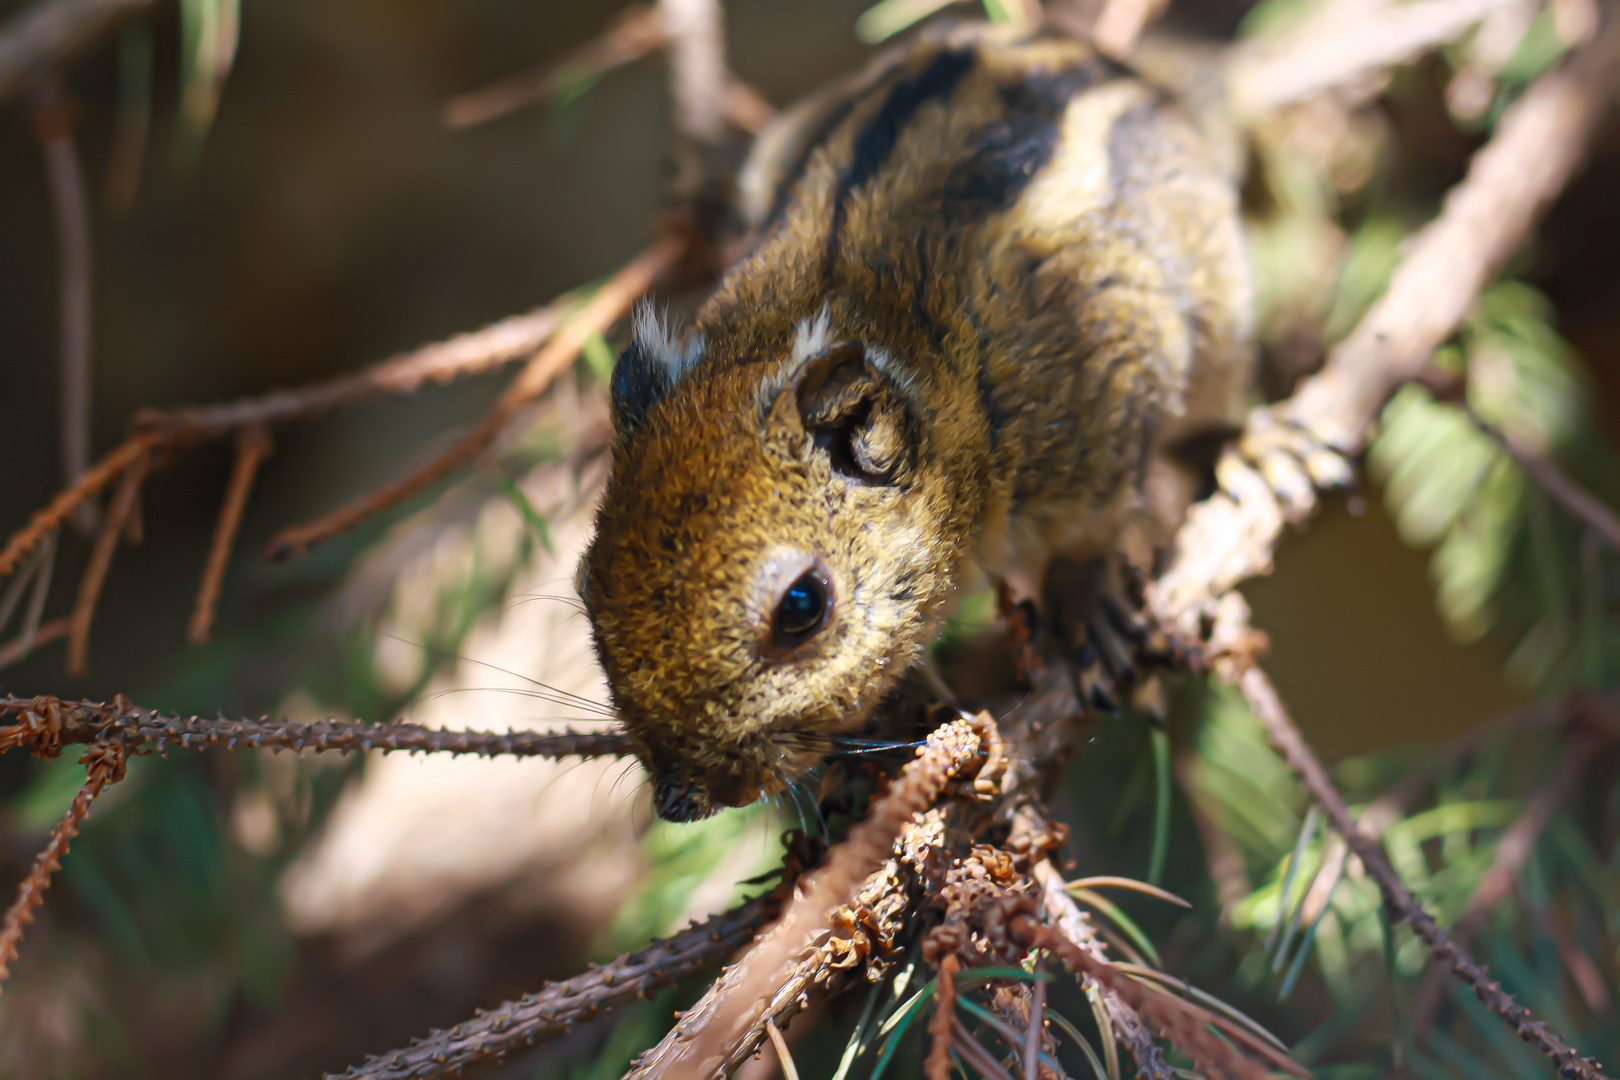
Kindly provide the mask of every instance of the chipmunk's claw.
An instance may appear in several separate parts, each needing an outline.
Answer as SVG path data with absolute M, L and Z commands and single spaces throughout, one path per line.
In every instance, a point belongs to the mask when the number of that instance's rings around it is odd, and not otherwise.
M 1145 615 L 1139 582 L 1133 578 L 1126 584 L 1123 597 L 1116 592 L 1105 592 L 1097 598 L 1094 614 L 1081 625 L 1079 638 L 1071 643 L 1076 693 L 1084 708 L 1110 714 L 1116 713 L 1132 691 L 1146 681 L 1149 673 L 1158 670 L 1181 670 L 1197 665 L 1199 659 L 1196 647 L 1176 642 Z
M 1294 523 L 1304 519 L 1315 506 L 1317 490 L 1353 487 L 1355 476 L 1350 462 L 1340 452 L 1318 439 L 1312 432 L 1267 410 L 1255 413 L 1238 445 L 1238 454 L 1225 457 L 1217 467 L 1217 481 L 1222 490 L 1239 503 L 1254 495 L 1261 484 L 1277 499 L 1288 522 Z

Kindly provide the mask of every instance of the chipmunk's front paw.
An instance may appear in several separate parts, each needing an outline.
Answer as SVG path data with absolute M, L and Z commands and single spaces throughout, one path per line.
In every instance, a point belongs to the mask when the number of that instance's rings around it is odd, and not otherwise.
M 1255 486 L 1262 483 L 1276 498 L 1290 524 L 1303 519 L 1315 507 L 1317 490 L 1352 486 L 1355 477 L 1350 463 L 1341 453 L 1317 439 L 1308 429 L 1280 417 L 1274 410 L 1258 410 L 1252 415 L 1238 445 L 1238 455 L 1225 455 L 1217 467 L 1217 482 L 1225 492 L 1240 503 L 1256 494 Z
M 1097 597 L 1093 614 L 1079 626 L 1079 636 L 1071 642 L 1077 696 L 1084 707 L 1110 713 L 1117 711 L 1121 702 L 1151 671 L 1186 668 L 1197 663 L 1196 649 L 1175 641 L 1146 616 L 1139 583 L 1133 580 L 1122 591 L 1107 590 Z

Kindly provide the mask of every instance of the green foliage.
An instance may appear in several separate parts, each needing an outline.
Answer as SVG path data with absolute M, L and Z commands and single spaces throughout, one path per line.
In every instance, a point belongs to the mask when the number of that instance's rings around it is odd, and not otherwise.
M 1442 368 L 1468 376 L 1464 402 L 1437 401 L 1418 385 L 1403 387 L 1387 406 L 1368 460 L 1403 540 L 1415 546 L 1432 547 L 1431 570 L 1439 612 L 1458 641 L 1474 641 L 1495 628 L 1517 642 L 1508 670 L 1529 687 L 1552 689 L 1576 679 L 1582 649 L 1602 651 L 1607 555 L 1598 559 L 1593 582 L 1569 570 L 1582 565 L 1582 526 L 1559 511 L 1476 419 L 1497 427 L 1555 462 L 1576 464 L 1576 473 L 1612 474 L 1613 456 L 1598 443 L 1585 404 L 1588 397 L 1570 349 L 1550 326 L 1550 311 L 1543 297 L 1523 284 L 1505 281 L 1485 293 L 1477 315 L 1435 362 Z M 1586 673 L 1588 679 L 1610 685 L 1620 670 L 1606 653 Z

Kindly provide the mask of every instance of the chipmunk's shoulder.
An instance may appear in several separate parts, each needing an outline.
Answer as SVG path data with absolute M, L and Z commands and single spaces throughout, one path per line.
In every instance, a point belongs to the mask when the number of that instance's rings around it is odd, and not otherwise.
M 812 168 L 814 160 L 852 174 L 858 181 L 891 161 L 889 154 L 908 126 L 929 106 L 992 123 L 998 115 L 1040 111 L 1054 116 L 1072 97 L 1109 82 L 1138 78 L 1132 70 L 1097 52 L 1090 44 L 1066 36 L 969 21 L 934 25 L 905 42 L 877 54 L 863 69 L 822 89 L 783 111 L 756 141 L 737 181 L 737 207 L 746 226 L 760 231 L 778 220 L 795 186 Z M 958 153 L 972 148 L 952 147 Z

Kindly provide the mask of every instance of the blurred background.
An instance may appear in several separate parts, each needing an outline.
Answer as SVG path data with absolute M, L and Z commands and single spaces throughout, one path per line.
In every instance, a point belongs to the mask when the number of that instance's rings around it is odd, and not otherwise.
M 657 55 L 569 84 L 540 103 L 462 130 L 443 122 L 447 99 L 569 55 L 601 33 L 623 5 L 573 0 L 187 0 L 155 3 L 77 56 L 60 80 L 91 214 L 93 451 L 116 445 L 137 409 L 219 401 L 322 380 L 534 307 L 615 270 L 652 239 L 672 166 L 666 65 Z M 190 753 L 140 759 L 93 811 L 0 999 L 0 1076 L 311 1078 L 579 970 L 733 903 L 739 882 L 773 865 L 789 815 L 768 806 L 681 828 L 653 823 L 638 771 L 620 764 Z M 529 696 L 535 679 L 605 702 L 570 582 L 606 462 L 599 374 L 584 361 L 487 463 L 308 557 L 276 565 L 259 555 L 273 531 L 327 511 L 426 461 L 485 411 L 506 380 L 483 375 L 276 428 L 224 585 L 212 642 L 190 646 L 184 635 L 231 461 L 220 445 L 185 453 L 144 487 L 142 544 L 119 549 L 95 618 L 88 676 L 64 675 L 60 640 L 5 659 L 0 692 L 106 699 L 119 692 L 157 710 L 416 721 L 481 729 L 606 722 Z M 1524 702 L 1620 675 L 1615 556 L 1552 505 L 1448 402 L 1414 386 L 1393 401 L 1361 487 L 1284 545 L 1274 574 L 1245 590 L 1273 644 L 1269 668 L 1307 735 L 1357 800 L 1370 801 L 1432 747 Z M 1068 813 L 1086 872 L 1145 875 L 1150 832 L 1170 829 L 1167 883 L 1196 902 L 1192 914 L 1137 913 L 1173 970 L 1244 1006 L 1327 1068 L 1548 1074 L 1473 1027 L 1466 1005 L 1445 1004 L 1437 1029 L 1462 1058 L 1399 1037 L 1398 1003 L 1414 992 L 1422 956 L 1386 948 L 1363 881 L 1345 886 L 1313 932 L 1301 987 L 1281 996 L 1261 942 L 1284 917 L 1279 866 L 1301 840 L 1305 803 L 1238 706 L 1191 690 L 1171 729 L 1179 787 L 1170 823 L 1156 825 L 1148 736 L 1127 718 L 1106 721 L 1076 767 Z M 1284 395 L 1378 294 L 1406 236 L 1428 219 L 1508 103 L 1577 38 L 1581 4 L 1524 2 L 1374 84 L 1307 102 L 1253 125 L 1246 197 L 1261 295 L 1265 395 Z M 1565 468 L 1613 506 L 1620 495 L 1611 449 L 1620 419 L 1619 127 L 1607 124 L 1586 168 L 1439 366 L 1503 357 L 1504 384 L 1468 388 L 1470 407 L 1522 414 Z M 0 146 L 0 528 L 10 533 L 60 488 L 58 245 L 35 96 L 7 105 Z M 1501 936 L 1591 1053 L 1612 1047 L 1620 895 L 1611 747 L 1596 758 Z M 1559 746 L 1551 737 L 1457 762 L 1411 812 L 1455 809 L 1410 831 L 1419 890 L 1454 916 Z M 778 108 L 861 63 L 875 34 L 867 0 L 727 0 L 730 66 Z M 20 879 L 84 775 L 81 765 L 0 756 L 0 885 Z M 502 1075 L 611 1076 L 663 1030 L 690 987 L 570 1035 Z M 1173 3 L 1164 25 L 1218 43 L 1264 31 L 1313 4 Z M 39 619 L 69 611 L 91 540 L 65 529 Z M 31 5 L 0 1 L 0 24 Z

